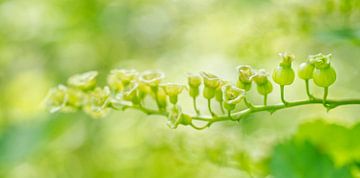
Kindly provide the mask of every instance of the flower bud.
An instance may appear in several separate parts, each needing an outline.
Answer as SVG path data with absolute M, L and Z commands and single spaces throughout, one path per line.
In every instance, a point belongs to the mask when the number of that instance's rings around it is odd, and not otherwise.
M 222 87 L 222 88 L 224 104 L 224 107 L 229 111 L 233 110 L 235 108 L 236 104 L 240 103 L 245 96 L 245 90 L 238 88 L 237 87 L 230 84 L 228 84 Z
M 251 87 L 252 82 L 251 78 L 253 74 L 253 69 L 248 65 L 240 65 L 242 66 L 238 66 L 237 68 L 239 75 L 238 79 L 237 84 L 238 87 L 245 90 L 245 91 L 249 91 Z
M 160 108 L 165 109 L 167 105 L 167 96 L 163 88 L 159 88 L 157 91 L 156 96 L 157 94 L 157 100 L 159 101 L 157 101 L 159 109 Z
M 89 103 L 84 107 L 84 111 L 93 117 L 96 118 L 104 117 L 109 111 L 108 105 L 110 101 L 110 95 L 111 93 L 109 87 L 103 87 L 105 88 L 96 87 L 95 90 L 90 93 Z
M 60 85 L 55 88 L 52 88 L 47 95 L 45 99 L 45 107 L 48 108 L 49 112 L 53 113 L 61 110 L 65 107 L 68 101 L 68 96 L 67 92 L 68 88 L 63 85 Z
M 222 102 L 223 100 L 223 93 L 222 88 L 225 84 L 226 85 L 230 83 L 228 81 L 220 80 L 220 84 L 216 90 L 215 93 L 215 98 L 218 102 Z
M 138 85 L 139 87 L 138 83 L 134 82 L 131 82 L 128 88 L 123 91 L 122 95 L 122 99 L 126 100 L 127 101 L 131 101 L 134 105 L 135 103 L 135 105 L 140 103 L 140 100 L 138 96 Z
M 325 55 L 319 54 L 312 57 L 311 62 L 315 67 L 315 70 L 313 74 L 313 79 L 315 84 L 320 87 L 328 87 L 334 83 L 336 79 L 336 74 L 335 70 L 330 64 L 330 60 L 331 54 Z
M 182 117 L 183 114 L 180 106 L 176 106 L 174 107 L 173 107 L 169 113 L 168 118 L 167 125 L 172 129 L 178 128 L 177 127 L 181 121 Z
M 218 85 L 219 87 L 221 81 L 219 77 L 215 75 L 205 72 L 201 72 L 201 76 L 203 77 L 205 87 L 211 88 L 214 89 L 218 88 Z
M 293 69 L 291 67 L 292 61 L 294 57 L 291 55 L 286 54 L 288 53 L 280 53 L 281 58 L 282 56 L 282 61 L 279 66 L 277 66 L 273 73 L 272 77 L 275 83 L 276 83 L 283 86 L 292 84 L 295 78 L 295 74 Z
M 181 116 L 180 123 L 180 124 L 185 125 L 190 125 L 192 122 L 192 117 L 189 115 L 183 113 Z
M 330 67 L 330 57 L 332 56 L 331 54 L 325 55 L 321 54 L 323 53 L 318 53 L 320 54 L 313 55 L 312 54 L 309 58 L 310 63 L 314 65 L 316 69 L 322 69 Z
M 139 80 L 145 84 L 146 84 L 152 88 L 154 87 L 158 87 L 158 86 L 163 78 L 165 77 L 164 73 L 157 71 L 145 71 L 142 75 L 141 74 Z
M 273 88 L 271 83 L 268 79 L 268 75 L 266 71 L 263 69 L 259 69 L 252 78 L 253 81 L 257 84 L 257 88 L 258 92 L 262 95 L 266 95 L 272 92 Z
M 309 80 L 312 79 L 314 70 L 314 65 L 313 65 L 309 62 L 303 62 L 305 63 L 301 63 L 298 70 L 298 75 L 301 79 L 305 80 Z
M 211 99 L 215 97 L 215 95 L 216 89 L 211 88 L 207 87 L 204 87 L 203 92 L 203 96 L 207 99 Z
M 188 80 L 188 84 L 190 87 L 191 88 L 198 88 L 201 84 L 202 81 L 201 76 L 196 75 L 192 74 L 189 73 L 187 78 Z
M 111 89 L 116 90 L 114 91 L 119 91 L 123 90 L 124 86 L 127 86 L 131 81 L 135 80 L 138 74 L 139 73 L 135 70 L 115 69 L 111 71 L 107 79 L 109 85 Z
M 282 63 L 281 61 L 280 66 L 285 67 L 291 67 L 292 62 L 294 59 L 295 58 L 294 55 L 289 54 L 285 52 L 281 53 L 279 53 L 279 55 L 282 59 Z
M 185 87 L 184 85 L 172 83 L 167 83 L 169 84 L 165 84 L 161 85 L 165 92 L 169 97 L 172 104 L 176 104 L 178 99 L 178 95 L 182 92 Z
M 71 76 L 68 80 L 68 84 L 72 87 L 77 88 L 84 91 L 93 89 L 96 85 L 96 78 L 98 74 L 98 72 L 96 71 L 90 71 L 85 73 L 79 74 L 78 74 Z

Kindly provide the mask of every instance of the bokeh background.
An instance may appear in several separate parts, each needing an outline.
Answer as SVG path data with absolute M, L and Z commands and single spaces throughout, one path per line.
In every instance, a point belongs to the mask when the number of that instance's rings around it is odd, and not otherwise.
M 99 82 L 104 85 L 106 76 L 112 68 L 133 68 L 138 70 L 157 69 L 166 73 L 168 82 L 186 82 L 186 72 L 209 71 L 232 81 L 236 80 L 236 65 L 248 64 L 271 71 L 279 61 L 278 52 L 287 51 L 296 55 L 295 65 L 305 60 L 308 54 L 333 53 L 333 64 L 338 73 L 338 79 L 330 91 L 330 98 L 360 98 L 359 70 L 360 64 L 360 1 L 354 0 L 179 0 L 0 0 L 0 177 L 17 178 L 92 178 L 114 177 L 127 178 L 173 178 L 192 177 L 196 178 L 271 177 L 295 178 L 360 177 L 360 141 L 359 106 L 349 106 L 337 109 L 328 113 L 320 106 L 307 106 L 280 111 L 272 115 L 261 113 L 253 115 L 239 122 L 220 123 L 200 132 L 188 127 L 180 127 L 174 130 L 167 127 L 165 118 L 145 115 L 137 111 L 113 112 L 105 118 L 96 120 L 81 112 L 48 114 L 41 105 L 48 90 L 60 83 L 65 83 L 67 78 L 73 74 L 93 70 L 100 71 Z M 295 84 L 286 91 L 287 99 L 292 100 L 306 97 L 303 82 L 296 78 Z M 278 88 L 270 95 L 270 102 L 279 102 Z M 260 102 L 260 98 L 253 92 L 251 102 Z M 317 96 L 322 94 L 320 89 L 312 86 L 313 91 Z M 181 100 L 182 105 L 187 109 L 188 100 Z M 200 106 L 205 110 L 204 100 Z

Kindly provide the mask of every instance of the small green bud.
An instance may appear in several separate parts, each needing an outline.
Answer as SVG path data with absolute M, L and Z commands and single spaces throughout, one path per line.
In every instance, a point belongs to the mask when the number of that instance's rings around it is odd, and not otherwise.
M 165 91 L 168 96 L 176 96 L 180 94 L 183 90 L 185 87 L 184 85 L 173 83 L 169 83 L 165 84 L 161 85 L 161 86 Z
M 282 63 L 281 61 L 280 66 L 285 67 L 291 67 L 292 63 L 293 59 L 294 61 L 295 56 L 291 54 L 289 54 L 285 52 L 281 53 L 279 53 L 279 55 L 282 59 Z
M 191 87 L 189 89 L 189 95 L 194 98 L 198 96 L 199 94 L 199 88 Z
M 69 78 L 68 81 L 69 86 L 80 89 L 81 90 L 85 91 L 93 89 L 96 85 L 96 78 L 98 74 L 98 72 L 96 71 L 91 71 L 86 73 L 78 74 L 74 75 Z
M 293 69 L 291 67 L 292 61 L 294 57 L 293 56 L 286 53 L 281 53 L 279 54 L 282 58 L 282 61 L 279 66 L 277 66 L 273 73 L 272 77 L 275 83 L 276 83 L 283 86 L 285 85 L 289 85 L 293 83 L 295 78 L 295 73 Z
M 241 102 L 245 96 L 245 90 L 239 88 L 230 84 L 228 84 L 224 86 L 223 85 L 222 90 L 223 94 L 224 106 L 228 111 L 230 111 L 234 109 L 236 105 L 237 104 Z
M 152 88 L 154 87 L 158 87 L 158 86 L 163 78 L 165 77 L 164 73 L 157 71 L 146 71 L 140 75 L 140 82 L 144 82 L 143 83 L 148 85 Z
M 183 114 L 180 106 L 176 106 L 174 107 L 173 107 L 169 113 L 168 118 L 167 125 L 172 129 L 173 129 L 177 128 L 180 123 L 182 119 L 182 116 Z M 189 121 L 184 121 L 187 122 Z
M 252 82 L 251 78 L 254 73 L 253 74 L 253 69 L 248 65 L 240 65 L 242 66 L 238 66 L 237 68 L 239 75 L 238 79 L 237 84 L 238 87 L 245 90 L 245 91 L 249 91 L 251 87 Z
M 309 80 L 312 79 L 314 70 L 314 65 L 313 65 L 309 62 L 303 62 L 305 63 L 301 63 L 298 70 L 298 75 L 301 79 L 305 80 Z
M 178 99 L 178 95 L 182 92 L 185 87 L 184 85 L 172 83 L 169 83 L 165 84 L 161 85 L 161 86 L 164 90 L 167 95 L 169 96 L 170 100 L 170 101 L 172 104 L 176 104 Z
M 122 98 L 127 101 L 131 101 L 135 105 L 140 103 L 140 100 L 138 96 L 138 85 L 139 87 L 138 83 L 134 82 L 131 82 L 128 88 L 123 91 L 122 94 Z
M 226 85 L 230 83 L 227 81 L 222 80 L 221 79 L 220 84 L 216 90 L 215 93 L 215 98 L 218 102 L 222 102 L 223 100 L 223 93 L 222 88 L 225 84 Z
M 321 53 L 318 54 L 309 56 L 309 62 L 312 64 L 318 69 L 328 68 L 330 65 L 330 59 L 332 55 L 331 54 L 325 55 L 324 55 Z
M 157 100 L 159 101 L 157 101 L 159 108 L 165 109 L 167 105 L 167 96 L 163 88 L 159 88 L 157 91 Z
M 108 105 L 110 101 L 110 95 L 111 93 L 109 87 L 105 86 L 107 87 L 102 88 L 98 87 L 93 91 L 90 94 L 89 102 L 87 104 L 84 108 L 84 111 L 93 117 L 96 118 L 104 117 L 109 111 Z
M 48 93 L 45 99 L 45 107 L 48 108 L 49 112 L 53 113 L 56 112 L 63 110 L 65 108 L 68 101 L 68 92 L 67 94 L 68 89 L 67 87 L 63 85 L 60 85 L 55 88 L 52 88 Z
M 201 76 L 203 77 L 205 87 L 206 87 L 214 89 L 218 88 L 219 84 L 220 86 L 221 79 L 217 76 L 210 73 L 205 72 L 201 72 Z
M 188 80 L 188 84 L 190 87 L 191 88 L 198 88 L 201 84 L 202 80 L 201 76 L 196 75 L 189 73 L 187 78 Z
M 183 114 L 181 115 L 180 124 L 185 125 L 190 125 L 192 122 L 192 117 L 191 116 L 186 114 Z
M 207 87 L 204 87 L 203 92 L 203 96 L 207 99 L 211 99 L 215 97 L 215 95 L 216 89 L 211 88 Z
M 330 60 L 331 54 L 326 55 L 322 55 L 321 53 L 317 55 L 314 55 L 312 59 L 311 58 L 311 63 L 314 64 L 315 68 L 315 70 L 313 74 L 313 79 L 315 84 L 320 87 L 328 87 L 333 84 L 336 80 L 336 74 L 335 70 L 330 64 Z
M 130 84 L 130 82 L 135 80 L 138 74 L 139 73 L 135 70 L 115 69 L 111 71 L 107 79 L 108 85 L 109 83 L 110 88 L 116 91 L 120 91 L 123 90 L 124 86 L 126 86 Z
M 273 88 L 271 83 L 268 79 L 268 75 L 266 71 L 263 69 L 259 69 L 252 78 L 253 81 L 257 84 L 257 88 L 258 92 L 262 95 L 266 95 L 272 92 Z

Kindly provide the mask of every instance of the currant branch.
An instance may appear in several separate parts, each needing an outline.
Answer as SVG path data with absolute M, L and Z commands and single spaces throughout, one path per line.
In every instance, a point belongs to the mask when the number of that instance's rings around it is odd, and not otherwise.
M 108 85 L 103 88 L 96 86 L 96 76 L 99 74 L 95 71 L 75 75 L 69 78 L 67 82 L 68 86 L 60 85 L 55 88 L 51 89 L 46 98 L 45 103 L 50 112 L 65 111 L 63 112 L 82 110 L 89 114 L 95 118 L 103 117 L 108 113 L 110 109 L 117 110 L 135 109 L 143 112 L 149 115 L 156 115 L 168 117 L 168 127 L 175 128 L 179 125 L 187 125 L 199 130 L 204 129 L 210 126 L 214 123 L 222 121 L 238 121 L 247 116 L 259 112 L 266 112 L 273 113 L 279 110 L 300 106 L 314 104 L 322 104 L 329 111 L 340 106 L 349 105 L 360 104 L 360 99 L 328 100 L 329 88 L 336 80 L 336 73 L 330 62 L 331 55 L 310 55 L 307 60 L 299 66 L 298 75 L 305 83 L 306 94 L 309 99 L 297 101 L 286 101 L 285 88 L 293 83 L 295 78 L 295 72 L 292 68 L 292 62 L 295 56 L 284 53 L 280 53 L 282 60 L 280 64 L 274 70 L 272 76 L 273 81 L 280 86 L 280 99 L 281 103 L 269 105 L 267 101 L 268 96 L 273 90 L 273 85 L 268 77 L 269 75 L 264 69 L 254 70 L 251 66 L 245 65 L 237 67 L 238 73 L 238 79 L 235 85 L 228 81 L 224 80 L 213 74 L 203 72 L 199 75 L 191 74 L 188 75 L 188 86 L 175 83 L 168 83 L 164 84 L 160 82 L 164 77 L 163 73 L 156 71 L 147 71 L 140 74 L 134 70 L 130 70 L 118 69 L 112 70 L 108 77 Z M 185 89 L 187 89 L 189 95 L 192 99 L 193 103 L 194 113 L 190 114 L 182 111 L 181 106 L 178 105 L 178 97 Z M 255 105 L 249 102 L 247 92 L 250 91 L 253 83 L 256 84 L 258 93 L 263 96 L 263 105 Z M 314 84 L 324 89 L 324 93 L 322 98 L 317 98 L 312 95 L 310 89 L 310 80 L 314 80 Z M 202 114 L 197 105 L 197 100 L 201 93 L 207 101 L 207 108 L 210 115 Z M 157 108 L 150 108 L 145 102 L 145 97 L 151 97 L 155 101 Z M 220 114 L 213 112 L 212 99 L 215 99 L 219 104 Z M 243 102 L 246 107 L 245 109 L 237 110 L 236 106 Z M 203 122 L 203 125 L 197 126 L 193 121 Z

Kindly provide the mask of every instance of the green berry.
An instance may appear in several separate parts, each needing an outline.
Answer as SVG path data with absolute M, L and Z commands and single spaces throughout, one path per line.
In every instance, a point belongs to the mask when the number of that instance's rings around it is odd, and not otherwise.
M 313 78 L 314 66 L 315 65 L 313 65 L 309 62 L 303 62 L 305 63 L 301 63 L 298 70 L 298 75 L 301 79 L 305 80 L 309 80 Z
M 336 73 L 333 67 L 329 66 L 328 68 L 322 69 L 315 69 L 314 73 L 313 74 L 313 79 L 315 84 L 320 87 L 328 87 L 333 84 L 336 80 Z
M 295 74 L 293 69 L 291 67 L 292 61 L 294 57 L 285 53 L 280 53 L 281 58 L 282 56 L 282 61 L 279 66 L 277 66 L 273 73 L 272 77 L 275 83 L 276 83 L 283 86 L 285 85 L 289 85 L 293 83 L 295 78 Z
M 336 74 L 335 69 L 331 66 L 330 61 L 331 54 L 325 55 L 321 54 L 319 54 L 311 56 L 310 61 L 315 67 L 315 70 L 313 74 L 313 79 L 315 84 L 320 87 L 328 87 L 333 84 L 336 80 Z
M 228 111 L 232 111 L 235 108 L 236 104 L 240 103 L 243 99 L 245 96 L 245 90 L 239 88 L 230 84 L 228 84 L 224 86 L 223 85 L 222 90 L 223 94 L 224 106 Z
M 259 69 L 261 70 L 258 70 L 252 78 L 252 79 L 257 85 L 257 89 L 258 93 L 262 95 L 266 95 L 272 92 L 273 88 L 271 83 L 268 79 L 268 75 L 266 71 L 263 69 Z

